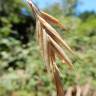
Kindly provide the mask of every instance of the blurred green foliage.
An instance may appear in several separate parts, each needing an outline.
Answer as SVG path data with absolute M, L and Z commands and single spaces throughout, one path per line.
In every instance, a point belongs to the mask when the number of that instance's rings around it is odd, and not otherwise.
M 23 4 L 25 3 L 18 0 L 0 0 L 0 96 L 54 96 L 56 95 L 54 86 L 53 85 L 52 81 L 51 76 L 47 74 L 44 63 L 40 54 L 38 46 L 34 38 L 34 34 L 35 30 L 34 31 L 35 25 L 34 18 L 29 15 L 29 16 L 22 13 L 22 9 L 26 7 L 26 13 L 27 11 L 30 15 L 28 8 Z M 59 60 L 57 61 L 61 70 L 62 76 L 61 75 L 62 82 L 65 88 L 65 89 L 70 86 L 77 84 L 83 84 L 90 81 L 94 88 L 96 88 L 96 14 L 94 13 L 86 12 L 77 16 L 74 15 L 69 11 L 70 14 L 66 15 L 66 13 L 64 16 L 63 8 L 61 8 L 58 4 L 44 10 L 46 11 L 57 18 L 64 24 L 67 29 L 68 27 L 68 32 L 65 32 L 61 30 L 56 27 L 57 30 L 71 47 L 74 51 L 76 55 L 72 56 L 68 53 L 73 62 L 74 66 L 74 67 L 71 71 L 66 65 L 62 65 Z M 69 0 L 66 4 L 71 4 Z M 72 3 L 73 5 L 77 1 L 73 0 L 74 3 Z M 70 7 L 74 9 L 76 7 Z

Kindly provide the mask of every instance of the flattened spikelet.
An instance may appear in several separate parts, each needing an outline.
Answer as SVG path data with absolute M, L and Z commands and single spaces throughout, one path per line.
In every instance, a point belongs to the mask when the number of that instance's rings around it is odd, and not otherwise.
M 60 28 L 65 29 L 63 24 L 60 23 L 59 20 L 50 15 L 46 13 L 41 11 L 41 17 L 47 21 L 49 23 L 51 23 L 59 26 Z
M 57 70 L 55 70 L 53 74 L 54 74 L 54 80 L 56 87 L 57 92 L 57 96 L 64 96 L 64 90 L 62 86 L 62 84 L 60 78 L 60 77 Z
M 51 49 L 50 50 L 50 63 L 52 67 L 52 71 L 54 82 L 56 86 L 57 94 L 57 96 L 64 96 L 64 92 L 62 84 L 60 79 L 59 75 L 58 71 L 59 73 L 59 70 L 55 62 L 55 58 L 56 60 L 55 55 L 55 54 L 53 50 Z M 51 47 L 52 48 L 51 44 L 50 45 L 50 49 Z
M 48 37 L 46 32 L 44 28 L 43 31 L 43 42 L 42 40 L 43 44 L 43 47 L 42 45 L 43 49 L 43 55 L 46 66 L 46 67 L 48 71 L 50 70 L 49 65 L 48 52 L 47 54 L 48 50 Z
M 61 47 L 49 36 L 49 38 L 52 43 L 52 44 L 54 47 L 55 52 L 58 53 L 57 56 L 59 54 L 61 58 L 62 56 L 63 60 L 67 63 L 65 64 L 69 64 L 72 68 L 72 64 L 70 60 L 65 53 Z
M 41 28 L 40 23 L 40 22 L 38 19 L 36 22 L 36 38 L 39 44 L 39 38 L 41 29 L 40 31 Z
M 41 50 L 43 49 L 43 31 L 42 26 L 39 20 L 37 20 L 36 25 L 36 35 L 37 41 L 39 45 Z M 42 52 L 41 51 L 41 53 L 42 53 Z

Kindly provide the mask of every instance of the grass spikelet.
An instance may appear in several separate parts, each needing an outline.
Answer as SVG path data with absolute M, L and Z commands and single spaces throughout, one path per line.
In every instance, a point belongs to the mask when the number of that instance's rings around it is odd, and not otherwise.
M 59 20 L 44 12 L 41 12 L 41 17 L 44 19 L 49 23 L 51 23 L 57 25 L 62 29 L 66 30 L 66 29 L 63 24 L 61 24 Z
M 64 28 L 64 26 L 55 18 L 44 12 L 43 12 L 36 7 L 38 6 L 34 6 L 36 5 L 30 0 L 27 0 L 29 5 L 31 8 L 36 19 L 36 32 L 37 40 L 42 51 L 42 56 L 43 54 L 44 61 L 46 65 L 47 70 L 51 73 L 52 73 L 53 79 L 56 86 L 57 94 L 57 96 L 64 96 L 64 92 L 62 83 L 61 82 L 60 77 L 59 75 L 60 71 L 56 63 L 56 57 L 60 57 L 59 58 L 62 62 L 62 63 L 66 64 L 65 63 L 69 65 L 71 68 L 72 66 L 72 65 L 71 61 L 65 53 L 64 49 L 62 48 L 66 48 L 71 54 L 74 54 L 72 50 L 68 45 L 62 38 L 59 34 L 49 23 L 51 23 L 57 25 L 62 28 Z
M 41 23 L 42 23 L 46 30 L 49 30 L 47 31 L 50 36 L 54 39 L 57 40 L 55 41 L 59 43 L 58 44 L 62 45 L 64 47 L 68 50 L 73 54 L 74 54 L 74 53 L 70 47 L 68 45 L 61 37 L 55 29 L 42 18 L 43 17 L 38 16 L 39 19 Z

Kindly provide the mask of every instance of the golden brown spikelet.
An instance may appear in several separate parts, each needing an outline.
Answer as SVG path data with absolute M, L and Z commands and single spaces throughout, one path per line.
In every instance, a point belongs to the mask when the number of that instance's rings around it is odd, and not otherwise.
M 56 60 L 55 55 L 55 54 L 53 50 L 54 50 L 51 45 L 51 43 L 49 43 L 50 47 L 49 45 L 49 50 L 50 58 L 49 56 L 51 68 L 53 70 L 51 70 L 53 77 L 54 82 L 56 86 L 57 94 L 57 96 L 64 96 L 64 90 L 59 76 L 59 70 L 55 62 L 55 58 Z
M 51 23 L 57 25 L 62 29 L 65 29 L 66 30 L 63 24 L 61 24 L 59 20 L 46 13 L 42 11 L 41 12 L 41 17 L 44 19 L 49 23 Z
M 57 56 L 59 53 L 59 56 L 67 63 L 65 64 L 69 64 L 72 68 L 72 64 L 70 60 L 65 53 L 61 47 L 49 36 L 50 41 L 51 41 L 55 51 L 56 54 L 57 52 Z
M 41 25 L 39 20 L 37 20 L 36 23 L 36 38 L 39 44 L 40 39 L 39 41 L 39 38 L 41 34 L 40 35 L 41 31 Z
M 73 54 L 74 54 L 74 53 L 70 47 L 68 45 L 61 37 L 57 31 L 49 24 L 41 17 L 39 15 L 38 18 L 42 24 L 45 28 L 47 31 L 48 29 L 47 33 L 48 31 L 47 35 L 48 33 L 52 38 L 56 40 L 57 43 L 58 41 L 58 44 L 62 45 L 64 47 Z
M 58 67 L 56 63 L 56 58 L 57 56 L 60 60 L 61 58 L 62 63 L 67 64 L 71 67 L 72 67 L 72 63 L 71 61 L 66 54 L 63 48 L 66 48 L 70 53 L 74 54 L 72 50 L 68 45 L 61 37 L 57 31 L 48 23 L 51 23 L 57 25 L 58 25 L 62 28 L 64 28 L 64 26 L 55 18 L 44 12 L 42 12 L 35 6 L 33 2 L 30 1 L 32 0 L 28 0 L 28 4 L 29 4 L 32 10 L 34 15 L 36 18 L 36 28 L 37 40 L 42 51 L 42 53 L 46 67 L 48 71 L 48 72 L 52 73 L 53 78 L 54 80 L 54 84 L 55 82 L 57 92 L 57 96 L 64 96 L 64 92 L 62 83 L 61 82 L 59 74 L 60 72 Z
M 47 70 L 49 71 L 50 70 L 49 65 L 50 62 L 48 56 L 49 58 L 48 53 L 48 37 L 46 32 L 44 28 L 43 30 L 43 55 L 46 66 Z

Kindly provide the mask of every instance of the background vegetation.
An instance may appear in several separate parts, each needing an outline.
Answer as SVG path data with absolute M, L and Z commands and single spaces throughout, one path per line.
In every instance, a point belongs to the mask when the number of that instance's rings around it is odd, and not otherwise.
M 22 1 L 18 0 L 0 0 L 0 96 L 55 96 L 55 89 L 50 78 L 45 69 L 44 63 L 41 57 L 35 38 L 35 21 L 33 15 L 32 17 L 30 12 L 31 12 Z M 49 8 L 44 9 L 44 11 L 46 11 L 57 18 L 64 24 L 67 29 L 68 27 L 68 32 L 64 32 L 63 30 L 58 29 L 58 27 L 54 26 L 71 47 L 74 51 L 76 55 L 72 56 L 69 55 L 72 60 L 74 65 L 74 69 L 71 70 L 66 67 L 68 66 L 60 64 L 60 61 L 57 61 L 61 70 L 62 74 L 61 78 L 65 89 L 69 87 L 70 86 L 78 84 L 81 85 L 90 82 L 94 89 L 96 89 L 96 13 L 92 12 L 85 12 L 77 16 L 76 13 L 76 7 L 78 3 L 77 0 L 62 0 L 63 4 L 63 6 L 62 7 L 57 4 L 55 4 Z M 80 58 L 76 57 L 79 56 Z

